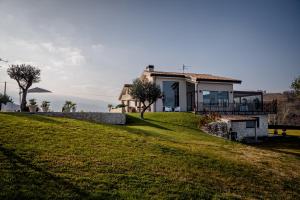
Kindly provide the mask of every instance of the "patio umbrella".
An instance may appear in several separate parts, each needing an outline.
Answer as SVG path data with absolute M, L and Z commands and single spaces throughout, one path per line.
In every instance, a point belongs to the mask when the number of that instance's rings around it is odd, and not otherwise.
M 50 91 L 42 88 L 36 87 L 34 88 L 30 89 L 29 89 L 27 93 L 53 93 Z M 22 92 L 20 90 L 19 94 L 20 102 L 20 107 L 21 105 L 21 96 Z
M 36 87 L 34 88 L 30 89 L 29 88 L 28 93 L 53 93 L 50 91 L 42 88 Z

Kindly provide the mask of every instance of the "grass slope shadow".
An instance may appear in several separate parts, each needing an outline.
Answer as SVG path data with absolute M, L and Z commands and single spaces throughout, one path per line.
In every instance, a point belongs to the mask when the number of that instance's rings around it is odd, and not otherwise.
M 99 193 L 95 196 L 77 186 L 70 182 L 54 174 L 49 172 L 42 168 L 35 165 L 29 160 L 23 158 L 14 152 L 14 150 L 6 148 L 0 143 L 0 160 L 2 153 L 7 159 L 10 167 L 7 168 L 14 177 L 3 181 L 4 177 L 0 178 L 0 184 L 1 188 L 10 187 L 10 190 L 6 190 L 6 193 L 0 192 L 0 199 L 47 199 L 51 196 L 51 199 L 61 198 L 66 199 L 113 199 L 112 195 L 107 193 L 99 194 Z M 5 184 L 6 181 L 9 184 Z

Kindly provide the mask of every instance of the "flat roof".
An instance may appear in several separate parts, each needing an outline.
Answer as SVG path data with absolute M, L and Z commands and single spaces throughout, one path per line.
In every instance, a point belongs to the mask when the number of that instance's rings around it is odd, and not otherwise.
M 236 122 L 241 121 L 255 121 L 256 119 L 255 117 L 251 117 L 242 115 L 225 115 L 220 117 L 222 118 L 220 119 L 225 119 L 229 121 L 238 121 Z

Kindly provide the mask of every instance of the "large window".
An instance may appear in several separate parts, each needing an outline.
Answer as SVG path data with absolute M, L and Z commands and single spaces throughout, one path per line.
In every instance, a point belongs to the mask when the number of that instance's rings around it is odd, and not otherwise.
M 221 106 L 228 106 L 229 102 L 229 95 L 227 91 L 203 91 L 203 101 L 204 105 Z
M 169 107 L 175 108 L 179 106 L 179 82 L 171 81 L 164 81 L 163 84 L 163 103 L 164 107 L 168 106 Z
M 255 128 L 256 122 L 257 121 L 246 121 L 246 128 Z
M 259 117 L 254 117 L 257 119 L 254 121 L 246 121 L 246 128 L 255 128 L 255 124 L 258 129 L 260 125 Z

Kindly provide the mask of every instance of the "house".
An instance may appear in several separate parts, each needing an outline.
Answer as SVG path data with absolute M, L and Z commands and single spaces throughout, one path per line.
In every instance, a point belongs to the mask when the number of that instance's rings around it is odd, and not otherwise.
M 155 71 L 153 65 L 149 65 L 144 71 L 141 76 L 141 78 L 145 78 L 159 85 L 163 93 L 163 97 L 152 105 L 149 111 L 158 112 L 167 111 L 166 108 L 172 111 L 176 109 L 182 111 L 192 111 L 205 109 L 205 105 L 223 105 L 233 103 L 233 85 L 242 83 L 240 80 L 229 78 L 205 74 L 186 73 L 168 72 Z M 139 111 L 141 105 L 128 94 L 131 86 L 130 84 L 125 84 L 119 97 L 120 102 L 127 106 L 127 111 L 132 110 Z
M 148 112 L 192 111 L 199 114 L 203 114 L 211 112 L 217 112 L 223 115 L 249 115 L 260 118 L 263 120 L 268 119 L 264 116 L 277 110 L 272 104 L 266 105 L 263 104 L 263 92 L 259 91 L 234 91 L 234 85 L 243 83 L 242 81 L 237 79 L 207 74 L 190 73 L 168 72 L 156 71 L 153 65 L 148 65 L 140 77 L 157 84 L 160 87 L 163 94 L 162 98 L 157 100 L 148 110 Z M 142 107 L 140 102 L 130 96 L 129 92 L 132 85 L 130 84 L 125 84 L 119 96 L 119 100 L 125 107 L 125 112 L 140 112 Z M 268 131 L 264 130 L 265 133 L 260 135 L 266 135 Z M 250 120 L 244 120 L 245 123 Z M 266 124 L 262 122 L 258 124 Z
M 263 113 L 265 105 L 263 105 L 263 92 L 259 91 L 234 91 L 234 84 L 241 84 L 242 80 L 206 74 L 167 72 L 155 71 L 153 65 L 149 65 L 139 78 L 145 78 L 159 85 L 163 93 L 163 97 L 154 103 L 149 110 L 153 112 L 174 111 L 192 111 L 202 113 L 209 111 L 222 112 L 227 112 L 237 114 L 239 113 L 244 114 L 259 114 Z M 119 101 L 127 107 L 126 111 L 128 112 L 132 111 L 139 112 L 141 107 L 140 103 L 129 95 L 131 84 L 125 84 L 119 96 Z

